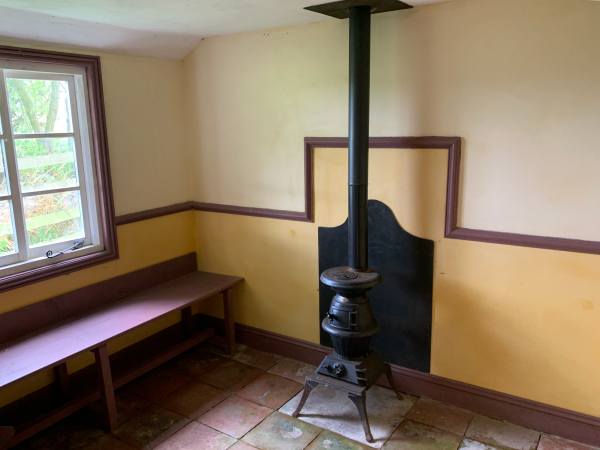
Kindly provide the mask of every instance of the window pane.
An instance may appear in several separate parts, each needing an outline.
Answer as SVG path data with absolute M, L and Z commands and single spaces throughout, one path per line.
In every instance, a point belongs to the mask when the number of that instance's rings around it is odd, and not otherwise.
M 80 195 L 79 190 L 59 193 L 38 195 L 24 198 L 24 211 L 30 246 L 34 247 L 51 243 L 84 238 L 84 229 L 83 225 Z
M 48 133 L 57 132 L 72 132 L 72 123 L 68 85 L 67 81 L 53 80 L 43 80 L 12 78 L 6 78 L 6 83 L 9 103 L 10 117 L 12 128 L 14 134 Z
M 4 141 L 0 139 L 0 195 L 9 195 L 9 183 L 7 175 L 6 162 L 5 156 Z
M 17 249 L 15 237 L 14 228 L 12 217 L 11 205 L 9 201 L 0 201 L 0 256 L 5 256 L 11 254 L 16 253 Z
M 73 138 L 44 138 L 40 139 L 15 139 L 15 146 L 19 171 L 19 178 L 22 191 L 28 192 L 69 187 L 74 187 L 78 185 L 75 154 Z

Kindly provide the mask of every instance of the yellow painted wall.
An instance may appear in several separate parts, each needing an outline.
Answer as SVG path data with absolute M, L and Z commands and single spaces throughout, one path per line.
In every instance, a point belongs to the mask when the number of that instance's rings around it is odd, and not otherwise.
M 457 0 L 404 12 L 374 16 L 371 136 L 458 135 L 464 138 L 460 223 L 466 227 L 600 240 L 598 192 L 598 147 L 594 138 L 600 102 L 600 60 L 597 56 L 600 39 L 600 3 L 586 0 Z M 413 233 L 436 241 L 431 372 L 435 374 L 600 417 L 599 347 L 600 343 L 600 256 L 443 239 L 445 164 L 441 151 L 374 151 L 371 197 L 389 202 L 404 226 Z M 303 210 L 303 137 L 308 136 L 345 136 L 347 108 L 347 23 L 326 20 L 312 25 L 206 39 L 183 61 L 190 143 L 195 159 L 194 198 L 199 201 L 290 210 Z M 240 322 L 314 342 L 318 340 L 318 293 L 317 226 L 341 224 L 345 213 L 345 173 L 343 150 L 318 150 L 316 164 L 316 224 L 198 212 L 196 222 L 199 265 L 206 269 L 242 275 L 246 278 L 237 311 Z
M 600 268 L 597 256 L 443 239 L 446 168 L 446 152 L 441 150 L 376 150 L 371 152 L 370 197 L 384 201 L 393 209 L 399 221 L 409 232 L 435 241 L 432 351 L 431 370 L 434 374 L 593 415 L 600 416 L 600 383 L 595 375 L 600 369 L 597 351 L 600 345 Z M 196 228 L 200 268 L 245 276 L 246 282 L 237 295 L 236 316 L 241 323 L 318 343 L 318 279 L 317 226 L 338 226 L 347 216 L 345 204 L 346 156 L 341 149 L 318 149 L 315 160 L 316 223 L 307 223 L 241 216 L 197 212 Z
M 462 227 L 594 240 L 600 240 L 600 196 L 587 194 L 600 191 L 600 180 L 595 173 L 600 162 L 596 133 L 600 94 L 600 59 L 597 52 L 600 39 L 600 2 L 585 0 L 456 0 L 409 10 L 372 16 L 371 136 L 456 135 L 464 138 L 464 156 L 459 217 Z M 309 25 L 206 39 L 184 61 L 192 147 L 196 154 L 195 199 L 209 202 L 289 210 L 303 209 L 302 140 L 305 136 L 343 136 L 347 134 L 347 22 L 332 19 Z
M 597 238 L 597 216 L 574 220 L 581 212 L 597 212 L 597 197 L 573 195 L 595 180 L 598 153 L 588 141 L 597 104 L 599 4 L 582 0 L 458 0 L 399 14 L 374 16 L 372 135 L 460 135 L 465 137 L 461 221 L 464 226 Z M 333 136 L 346 134 L 347 30 L 344 22 L 328 21 L 307 26 L 205 40 L 184 62 L 102 54 L 111 161 L 117 211 L 121 214 L 191 199 L 248 206 L 298 210 L 302 208 L 302 138 L 309 135 Z M 442 238 L 445 156 L 441 150 L 379 150 L 373 151 L 371 196 L 388 202 L 409 232 L 436 240 L 432 373 L 599 416 L 600 382 L 593 375 L 599 371 L 600 268 L 597 256 L 449 240 Z M 345 164 L 343 150 L 317 150 L 316 171 L 316 224 L 199 212 L 180 214 L 119 227 L 120 260 L 0 295 L 1 312 L 197 249 L 201 268 L 245 276 L 236 311 L 241 323 L 316 342 L 318 337 L 317 225 L 337 225 L 344 217 Z M 1 404 L 49 379 L 37 376 L 0 393 Z M 88 362 L 77 358 L 70 369 Z M 573 156 L 567 164 L 562 156 L 567 151 Z M 577 179 L 567 177 L 577 170 Z

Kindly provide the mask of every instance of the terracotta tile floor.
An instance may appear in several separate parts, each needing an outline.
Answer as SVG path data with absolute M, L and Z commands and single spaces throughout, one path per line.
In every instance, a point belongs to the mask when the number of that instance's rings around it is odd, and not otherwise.
M 300 450 L 304 449 L 357 450 L 372 448 L 411 450 L 592 450 L 595 448 L 486 417 L 449 405 L 424 398 L 419 399 L 406 395 L 399 401 L 389 389 L 374 387 L 370 392 L 368 406 L 375 443 L 367 445 L 356 413 L 349 401 L 335 392 L 322 389 L 314 389 L 299 420 L 289 416 L 297 403 L 304 377 L 315 368 L 301 362 L 241 346 L 231 359 L 212 347 L 206 346 L 189 352 L 117 392 L 119 413 L 118 426 L 114 433 L 108 434 L 97 427 L 98 405 L 93 405 L 23 443 L 19 449 L 61 449 L 129 450 L 146 448 L 200 450 Z

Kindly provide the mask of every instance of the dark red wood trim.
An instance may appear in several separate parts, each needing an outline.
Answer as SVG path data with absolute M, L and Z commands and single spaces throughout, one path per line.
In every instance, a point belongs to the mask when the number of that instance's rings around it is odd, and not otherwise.
M 12 340 L 27 333 L 79 314 L 83 314 L 108 302 L 118 300 L 135 292 L 184 275 L 193 272 L 197 269 L 195 252 L 172 259 L 94 284 L 15 310 L 0 314 L 0 343 Z
M 104 246 L 104 250 L 91 254 L 74 258 L 43 267 L 24 271 L 14 274 L 0 277 L 0 291 L 12 289 L 28 284 L 118 258 L 118 247 L 115 228 L 113 199 L 105 116 L 100 58 L 96 56 L 83 55 L 12 47 L 0 46 L 0 58 L 41 63 L 69 65 L 78 67 L 84 70 L 88 93 L 88 107 L 90 118 L 89 126 L 91 137 L 90 141 L 97 187 L 99 223 L 100 232 Z
M 562 238 L 539 236 L 463 228 L 458 226 L 458 217 L 461 165 L 461 137 L 450 137 L 428 136 L 424 137 L 370 137 L 370 148 L 423 149 L 444 149 L 448 151 L 448 161 L 444 234 L 447 238 L 517 246 L 584 253 L 600 254 L 600 242 Z M 194 210 L 231 214 L 310 222 L 314 222 L 314 148 L 346 148 L 349 142 L 345 137 L 306 137 L 304 141 L 304 183 L 305 207 L 304 211 L 290 211 L 197 202 L 188 202 L 147 211 L 119 216 L 116 221 L 119 225 L 184 210 L 186 205 Z
M 199 202 L 193 202 L 193 209 L 200 211 L 239 215 L 253 216 L 286 220 L 299 221 L 309 221 L 306 212 L 298 211 L 291 211 L 271 209 L 238 206 Z
M 429 397 L 441 401 L 450 403 L 489 416 L 509 421 L 530 428 L 597 446 L 600 445 L 600 418 L 522 398 L 438 376 L 392 365 L 392 370 L 396 386 L 402 391 L 410 394 Z M 264 351 L 273 352 L 312 364 L 319 364 L 324 356 L 332 349 L 316 344 L 244 325 L 237 325 L 237 334 L 239 342 Z
M 539 236 L 502 232 L 473 229 L 455 227 L 445 236 L 449 238 L 483 242 L 489 243 L 538 248 L 552 250 L 566 251 L 579 253 L 600 254 L 600 242 L 564 238 Z
M 122 215 L 115 217 L 115 224 L 119 226 L 140 221 L 151 219 L 167 215 L 188 211 L 193 209 L 193 202 L 184 202 L 146 210 Z
M 448 171 L 445 232 L 449 232 L 453 223 L 456 227 L 460 176 L 461 144 L 461 137 L 426 136 L 424 137 L 373 137 L 369 139 L 369 148 L 374 149 L 386 148 L 399 149 L 443 149 L 448 150 Z M 314 180 L 313 169 L 315 148 L 348 148 L 348 139 L 344 137 L 305 137 L 305 191 L 307 207 L 306 206 L 307 216 L 314 222 Z

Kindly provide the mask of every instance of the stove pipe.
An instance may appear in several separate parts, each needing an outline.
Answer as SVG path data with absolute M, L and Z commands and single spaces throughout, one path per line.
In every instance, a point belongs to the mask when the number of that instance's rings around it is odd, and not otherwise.
M 369 129 L 370 71 L 370 45 L 371 5 L 351 7 L 349 11 L 349 131 L 348 188 L 348 263 L 351 268 L 358 271 L 364 271 L 368 269 L 368 225 L 367 220 Z
M 368 212 L 367 207 L 368 187 L 369 105 L 370 71 L 370 23 L 372 13 L 407 9 L 411 6 L 397 0 L 342 0 L 310 7 L 306 9 L 338 18 L 349 18 L 349 60 L 349 131 L 348 186 L 348 266 L 328 269 L 321 274 L 320 281 L 335 292 L 329 310 L 321 325 L 331 338 L 334 351 L 325 357 L 313 375 L 307 376 L 303 393 L 293 416 L 298 417 L 311 391 L 317 385 L 322 384 L 344 391 L 357 407 L 363 425 L 366 441 L 373 442 L 367 415 L 365 393 L 385 371 L 392 388 L 394 384 L 390 368 L 370 347 L 371 338 L 377 333 L 379 328 L 376 322 L 366 293 L 380 282 L 380 275 L 368 268 Z
M 313 11 L 339 18 L 349 18 L 349 140 L 348 175 L 348 266 L 328 269 L 321 274 L 321 282 L 336 291 L 328 313 L 322 322 L 322 329 L 329 334 L 335 351 L 325 358 L 317 372 L 354 384 L 369 386 L 384 368 L 383 361 L 370 351 L 370 340 L 379 330 L 366 293 L 380 282 L 380 275 L 368 268 L 368 213 L 367 208 L 368 186 L 370 55 L 371 13 L 411 8 L 408 4 L 395 0 L 343 0 L 306 8 Z

